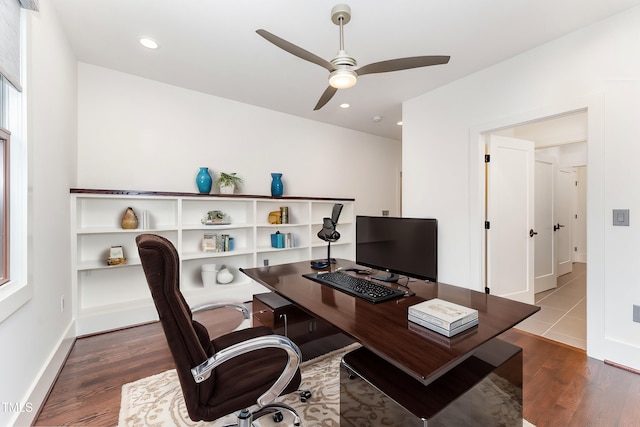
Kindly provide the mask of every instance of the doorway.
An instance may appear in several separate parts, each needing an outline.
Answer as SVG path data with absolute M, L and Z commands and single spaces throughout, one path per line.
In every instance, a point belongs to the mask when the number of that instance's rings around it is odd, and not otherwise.
M 531 220 L 530 241 L 534 243 L 533 255 L 533 265 L 523 260 L 521 264 L 522 275 L 519 280 L 536 290 L 528 294 L 532 300 L 526 301 L 541 306 L 541 311 L 517 327 L 527 331 L 586 350 L 586 210 L 585 206 L 587 157 L 587 111 L 583 110 L 484 133 L 488 141 L 494 135 L 532 141 L 535 147 L 535 195 L 530 195 L 535 220 Z M 494 263 L 493 259 L 499 252 L 491 252 L 491 237 L 485 237 L 485 271 L 490 270 Z M 492 191 L 490 184 L 485 182 L 486 212 L 491 212 L 492 197 L 488 193 Z M 492 291 L 507 288 L 490 282 L 499 279 L 486 273 L 487 285 Z M 526 239 L 520 238 L 513 246 L 523 245 Z M 506 293 L 504 297 L 520 299 Z M 500 246 L 509 246 L 505 241 Z M 490 223 L 494 218 L 486 218 Z M 523 187 L 522 194 L 528 190 Z

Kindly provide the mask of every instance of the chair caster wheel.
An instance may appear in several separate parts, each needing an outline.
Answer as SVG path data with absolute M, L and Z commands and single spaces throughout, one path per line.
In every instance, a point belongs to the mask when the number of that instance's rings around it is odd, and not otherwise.
M 305 390 L 300 393 L 300 399 L 303 403 L 310 399 L 312 395 L 311 391 L 307 390 Z
M 284 418 L 281 412 L 279 411 L 273 414 L 272 418 L 275 423 L 279 423 L 283 421 Z

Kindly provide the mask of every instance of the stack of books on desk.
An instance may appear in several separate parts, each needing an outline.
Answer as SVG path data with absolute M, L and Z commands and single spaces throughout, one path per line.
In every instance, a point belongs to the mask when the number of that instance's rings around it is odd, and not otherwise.
M 478 314 L 477 310 L 436 298 L 408 307 L 408 320 L 423 327 L 427 328 L 448 337 L 451 337 L 472 327 L 478 324 Z
M 477 328 L 470 328 L 464 331 L 455 333 L 456 335 L 449 337 L 413 322 L 408 322 L 408 330 L 437 344 L 446 348 L 451 348 L 457 344 L 474 335 L 477 334 Z

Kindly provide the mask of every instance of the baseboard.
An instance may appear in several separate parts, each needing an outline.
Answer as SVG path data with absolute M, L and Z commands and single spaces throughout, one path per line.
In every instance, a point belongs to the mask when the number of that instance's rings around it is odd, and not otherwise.
M 640 371 L 636 369 L 615 362 L 605 359 L 604 362 L 606 364 L 635 374 L 640 375 Z
M 72 321 L 68 326 L 65 332 L 43 367 L 38 374 L 32 385 L 25 401 L 30 403 L 31 411 L 24 411 L 19 413 L 13 423 L 14 426 L 31 426 L 37 418 L 72 348 L 75 341 L 75 321 Z

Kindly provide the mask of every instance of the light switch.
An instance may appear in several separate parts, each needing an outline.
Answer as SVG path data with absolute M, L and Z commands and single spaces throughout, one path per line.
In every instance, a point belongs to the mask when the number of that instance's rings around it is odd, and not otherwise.
M 616 226 L 629 226 L 629 209 L 614 209 L 613 212 L 613 225 Z

